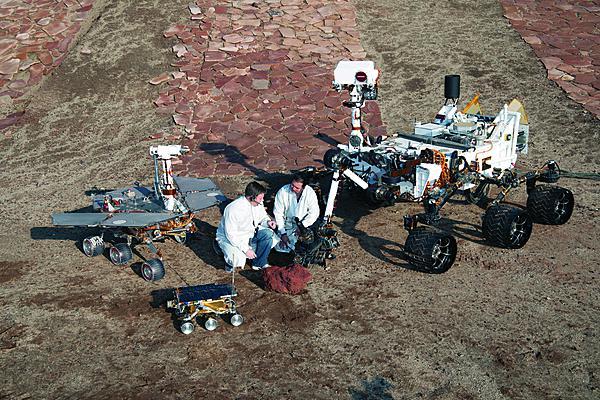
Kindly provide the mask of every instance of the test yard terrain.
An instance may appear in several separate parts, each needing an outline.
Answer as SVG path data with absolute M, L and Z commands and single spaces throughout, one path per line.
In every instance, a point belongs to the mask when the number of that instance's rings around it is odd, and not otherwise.
M 211 240 L 221 214 L 216 206 L 199 214 L 199 230 L 186 247 L 169 240 L 162 245 L 169 271 L 161 281 L 145 282 L 138 274 L 139 265 L 116 267 L 103 257 L 86 258 L 77 244 L 92 231 L 51 227 L 50 214 L 89 206 L 85 191 L 94 186 L 112 189 L 138 181 L 148 185 L 152 180 L 148 152 L 148 134 L 172 129 L 171 117 L 155 113 L 152 103 L 158 90 L 146 81 L 168 69 L 174 57 L 162 32 L 171 24 L 187 20 L 186 1 L 131 0 L 109 3 L 64 61 L 31 98 L 21 122 L 0 139 L 0 303 L 0 398 L 143 398 L 338 399 L 598 399 L 600 354 L 599 243 L 600 183 L 590 180 L 561 179 L 560 184 L 574 192 L 575 208 L 569 223 L 559 226 L 535 225 L 529 242 L 521 250 L 491 248 L 481 236 L 481 209 L 474 205 L 449 204 L 443 209 L 444 225 L 456 237 L 459 248 L 455 265 L 442 275 L 414 272 L 400 256 L 406 233 L 402 228 L 404 214 L 418 212 L 419 204 L 400 204 L 371 210 L 360 197 L 342 193 L 333 218 L 341 245 L 328 271 L 313 266 L 313 282 L 297 297 L 263 291 L 255 273 L 246 269 L 236 276 L 237 308 L 245 322 L 236 328 L 220 320 L 217 331 L 198 330 L 192 335 L 181 335 L 165 305 L 175 287 L 230 282 L 221 262 L 212 252 Z M 381 69 L 379 101 L 388 131 L 411 131 L 413 122 L 431 120 L 441 105 L 444 74 L 461 74 L 461 104 L 480 92 L 483 110 L 493 113 L 514 96 L 522 101 L 530 119 L 529 154 L 518 159 L 517 168 L 531 169 L 552 158 L 566 171 L 599 172 L 599 122 L 546 77 L 545 70 L 530 48 L 502 17 L 502 7 L 495 1 L 414 2 L 390 0 L 356 1 L 359 25 L 367 57 Z M 212 177 L 231 199 L 243 190 L 248 177 Z M 525 204 L 525 194 L 509 198 L 512 203 Z M 285 180 L 269 180 L 271 192 Z M 80 45 L 94 50 L 82 55 Z M 151 254 L 140 247 L 141 257 Z

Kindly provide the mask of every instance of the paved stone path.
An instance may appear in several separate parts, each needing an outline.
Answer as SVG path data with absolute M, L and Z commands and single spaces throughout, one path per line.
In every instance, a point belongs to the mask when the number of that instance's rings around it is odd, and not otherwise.
M 331 148 L 333 141 L 346 141 L 350 123 L 350 110 L 341 106 L 349 94 L 336 92 L 331 88 L 334 66 L 341 59 L 363 60 L 366 54 L 360 43 L 355 10 L 350 1 L 305 0 L 229 1 L 199 0 L 189 7 L 190 23 L 169 28 L 163 35 L 180 39 L 173 49 L 179 60 L 171 65 L 178 70 L 160 75 L 149 82 L 161 85 L 159 98 L 155 102 L 160 112 L 173 114 L 174 122 L 185 129 L 186 135 L 182 143 L 193 149 L 176 168 L 188 175 L 250 175 L 289 170 L 309 165 L 318 165 L 327 149 Z M 372 136 L 385 132 L 377 103 L 367 101 L 365 125 Z
M 499 0 L 503 7 L 505 16 L 522 37 L 529 44 L 548 70 L 548 77 L 565 90 L 570 98 L 579 103 L 587 110 L 600 119 L 600 5 L 597 1 L 573 0 L 568 2 L 557 0 L 531 1 Z
M 61 63 L 66 56 L 69 48 L 74 44 L 73 39 L 81 27 L 81 23 L 86 20 L 95 0 L 1 0 L 0 5 L 0 103 L 10 103 L 24 95 L 30 87 L 37 85 L 41 79 Z

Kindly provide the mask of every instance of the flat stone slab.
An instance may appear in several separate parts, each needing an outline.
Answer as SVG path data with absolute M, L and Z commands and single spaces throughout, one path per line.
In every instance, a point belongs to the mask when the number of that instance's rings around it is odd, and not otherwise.
M 348 97 L 348 93 L 338 93 L 332 89 L 333 71 L 338 61 L 345 59 L 361 60 L 366 54 L 360 43 L 353 3 L 347 0 L 334 2 L 323 0 L 271 0 L 267 2 L 198 0 L 188 10 L 194 9 L 196 13 L 190 12 L 190 24 L 171 26 L 164 33 L 164 37 L 177 37 L 181 42 L 173 47 L 175 72 L 162 74 L 149 82 L 161 86 L 159 97 L 155 102 L 159 112 L 173 114 L 173 120 L 188 134 L 181 143 L 193 149 L 175 169 L 191 176 L 222 175 L 251 175 L 287 171 L 310 165 L 321 165 L 324 153 L 337 141 L 346 141 L 350 128 L 350 110 L 341 105 Z M 377 102 L 366 102 L 363 124 L 371 135 L 376 136 L 385 132 Z M 193 50 L 182 54 L 180 45 Z
M 61 64 L 65 56 L 74 43 L 74 39 L 81 27 L 81 23 L 89 16 L 95 0 L 51 1 L 37 1 L 16 0 L 0 2 L 0 97 L 7 96 L 18 102 L 20 98 L 55 68 Z
M 564 90 L 570 98 L 579 103 L 596 118 L 600 119 L 600 36 L 597 31 L 600 24 L 600 6 L 591 2 L 574 2 L 578 4 L 563 4 L 559 2 L 538 1 L 518 2 L 511 0 L 500 0 L 504 10 L 504 14 L 514 28 L 531 47 L 547 69 L 548 77 Z

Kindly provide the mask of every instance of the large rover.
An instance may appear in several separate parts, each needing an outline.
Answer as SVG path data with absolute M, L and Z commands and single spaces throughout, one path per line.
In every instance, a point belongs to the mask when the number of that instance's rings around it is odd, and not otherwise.
M 379 72 L 371 61 L 340 61 L 335 69 L 333 87 L 339 91 L 349 91 L 351 99 L 343 103 L 352 110 L 352 128 L 347 142 L 327 151 L 324 157 L 325 166 L 334 172 L 334 182 L 344 175 L 356 186 L 366 190 L 368 202 L 375 206 L 388 205 L 404 201 L 423 203 L 424 213 L 404 216 L 404 227 L 409 233 L 404 249 L 407 260 L 420 269 L 433 273 L 442 273 L 450 268 L 456 257 L 457 245 L 453 236 L 434 227 L 440 219 L 440 210 L 455 193 L 463 193 L 468 201 L 485 206 L 482 229 L 484 237 L 492 244 L 499 247 L 517 249 L 525 245 L 531 235 L 533 223 L 556 225 L 567 223 L 572 213 L 574 204 L 573 194 L 567 189 L 554 185 L 560 177 L 560 169 L 556 161 L 548 161 L 535 171 L 519 173 L 514 169 L 518 154 L 527 152 L 529 129 L 526 113 L 520 102 L 514 100 L 494 116 L 480 115 L 477 96 L 463 110 L 459 112 L 460 77 L 456 75 L 445 76 L 445 103 L 430 123 L 416 123 L 412 133 L 397 133 L 389 136 L 369 137 L 362 124 L 361 112 L 366 100 L 376 100 Z M 528 194 L 526 207 L 519 207 L 503 203 L 509 192 L 524 185 Z M 499 187 L 499 193 L 493 198 L 487 198 L 491 186 Z

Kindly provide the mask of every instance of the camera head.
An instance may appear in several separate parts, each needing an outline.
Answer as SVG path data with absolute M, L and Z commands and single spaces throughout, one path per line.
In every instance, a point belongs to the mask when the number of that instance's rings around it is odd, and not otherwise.
M 377 81 L 379 76 L 379 72 L 375 67 L 374 61 L 339 61 L 334 71 L 334 75 L 333 88 L 338 91 L 348 90 L 354 95 L 358 95 L 365 100 L 375 100 L 377 97 Z

